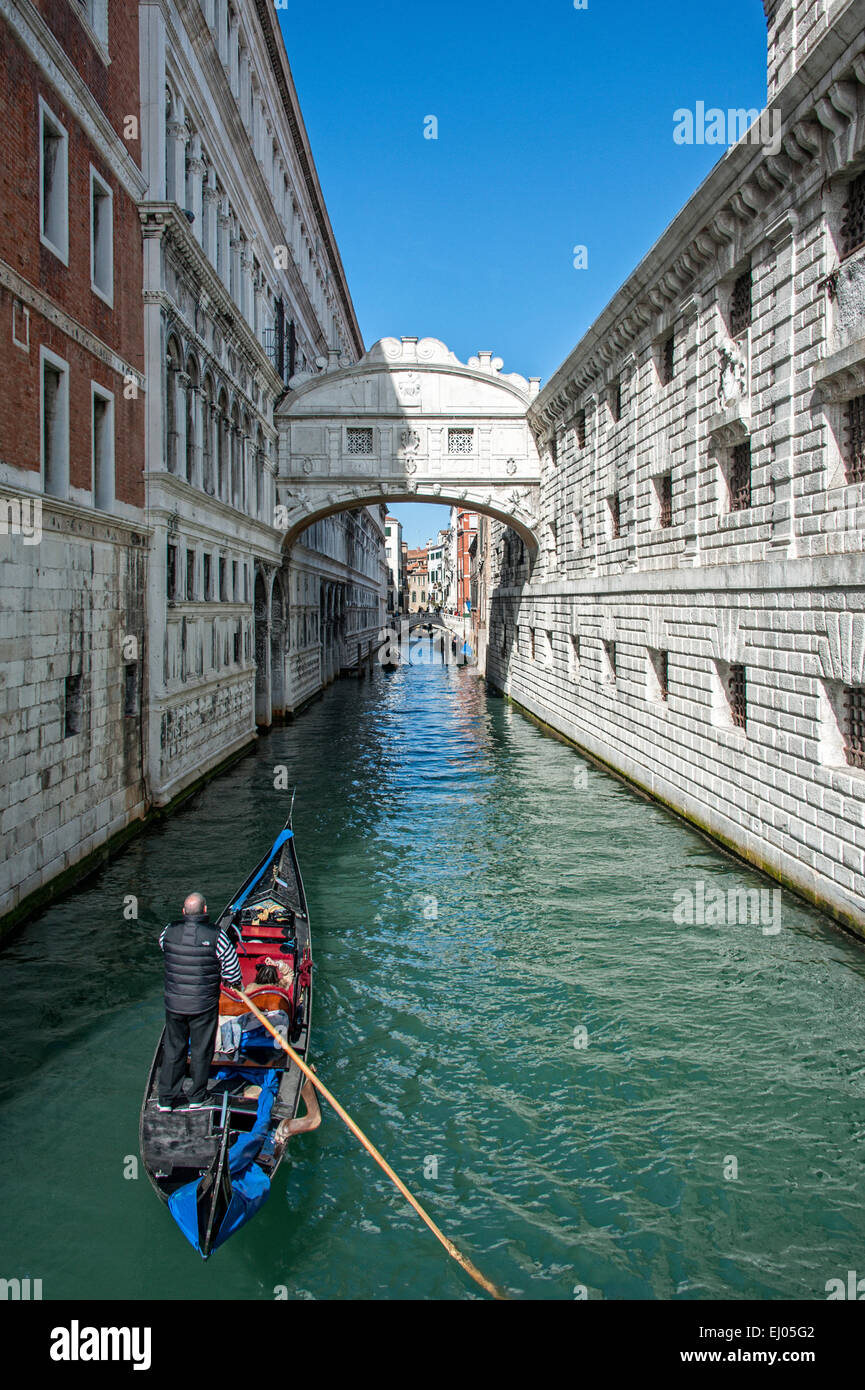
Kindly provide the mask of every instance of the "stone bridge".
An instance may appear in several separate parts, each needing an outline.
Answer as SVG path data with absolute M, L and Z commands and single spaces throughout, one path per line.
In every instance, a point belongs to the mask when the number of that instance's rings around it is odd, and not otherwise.
M 376 343 L 355 366 L 339 368 L 336 353 L 320 373 L 292 377 L 292 393 L 276 413 L 280 441 L 277 483 L 277 523 L 289 546 L 304 528 L 330 513 L 359 506 L 410 501 L 447 504 L 491 515 L 515 530 L 533 553 L 539 548 L 540 462 L 526 409 L 538 392 L 539 380 L 502 373 L 502 361 L 483 351 L 463 365 L 442 342 L 429 338 L 385 338 Z

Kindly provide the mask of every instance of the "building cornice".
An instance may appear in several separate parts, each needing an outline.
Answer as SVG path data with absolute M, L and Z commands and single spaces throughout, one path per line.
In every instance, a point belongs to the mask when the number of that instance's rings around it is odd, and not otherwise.
M 779 112 L 783 134 L 778 154 L 750 143 L 746 137 L 727 151 L 550 380 L 528 411 L 533 429 L 543 438 L 567 421 L 587 394 L 604 382 L 645 334 L 693 293 L 702 274 L 725 246 L 748 245 L 758 227 L 768 218 L 767 234 L 777 247 L 795 229 L 774 211 L 778 197 L 820 167 L 828 177 L 850 160 L 850 130 L 855 127 L 865 79 L 865 0 L 851 0 L 778 94 L 771 110 Z
M 105 162 L 129 196 L 138 201 L 146 192 L 147 184 L 143 172 L 132 158 L 125 143 L 120 137 L 56 37 L 31 0 L 0 0 L 0 17 L 7 22 L 20 44 L 55 89 L 63 102 L 84 126 L 90 139 Z

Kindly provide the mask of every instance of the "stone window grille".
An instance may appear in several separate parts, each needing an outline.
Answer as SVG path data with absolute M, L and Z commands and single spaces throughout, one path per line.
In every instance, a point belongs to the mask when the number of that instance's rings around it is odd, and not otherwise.
M 746 670 L 745 666 L 741 664 L 731 664 L 729 669 L 728 684 L 728 696 L 732 721 L 734 727 L 744 730 L 747 725 L 747 693 Z
M 750 441 L 746 441 L 733 448 L 729 478 L 730 510 L 734 512 L 750 509 L 752 502 L 752 466 Z
M 865 686 L 846 687 L 844 694 L 845 714 L 845 752 L 848 765 L 865 770 Z
M 581 450 L 586 447 L 587 433 L 587 428 L 586 411 L 583 409 L 578 412 L 575 421 L 575 428 L 577 447 Z
M 611 539 L 616 540 L 620 539 L 621 535 L 621 507 L 619 494 L 615 493 L 607 499 L 609 512 Z
M 865 245 L 865 171 L 849 184 L 842 225 L 842 255 L 846 257 Z
M 750 268 L 737 278 L 733 287 L 730 306 L 730 330 L 733 337 L 737 338 L 746 332 L 752 322 L 752 273 Z
M 865 482 L 865 395 L 861 395 L 849 401 L 845 408 L 845 464 L 846 482 L 851 483 Z
M 474 446 L 473 429 L 449 428 L 448 433 L 448 454 L 452 456 L 457 455 L 465 456 L 473 453 Z
M 666 651 L 660 651 L 657 656 L 656 667 L 660 697 L 663 702 L 667 702 L 669 697 L 669 653 Z
M 373 455 L 373 430 L 370 426 L 357 428 L 349 427 L 347 431 L 347 454 L 352 455 Z
M 671 333 L 664 342 L 661 353 L 660 368 L 660 374 L 661 384 L 665 386 L 672 383 L 675 373 L 675 336 Z
M 658 480 L 659 515 L 659 525 L 661 529 L 669 529 L 673 523 L 673 487 L 672 472 L 667 472 L 660 476 Z

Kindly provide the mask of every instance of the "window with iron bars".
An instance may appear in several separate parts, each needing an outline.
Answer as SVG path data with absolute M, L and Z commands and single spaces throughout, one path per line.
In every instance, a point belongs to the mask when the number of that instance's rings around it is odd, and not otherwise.
M 347 453 L 351 455 L 369 455 L 373 453 L 373 428 L 360 428 L 348 427 L 347 432 Z
M 659 504 L 659 528 L 668 529 L 673 525 L 673 487 L 672 472 L 667 472 L 659 477 L 657 485 Z
M 741 664 L 731 664 L 729 669 L 728 684 L 728 696 L 732 721 L 734 726 L 744 730 L 747 725 L 747 693 L 746 670 L 745 666 Z
M 842 255 L 848 256 L 865 244 L 865 171 L 849 184 L 841 231 L 842 239 Z
M 607 663 L 607 670 L 608 678 L 611 683 L 615 683 L 617 679 L 617 645 L 615 641 L 605 641 L 604 646 Z
M 621 420 L 623 411 L 623 396 L 621 379 L 619 379 L 611 389 L 610 398 L 610 408 L 613 421 L 618 422 Z
M 739 276 L 733 287 L 730 306 L 730 329 L 732 336 L 736 338 L 742 334 L 750 327 L 752 320 L 752 273 L 750 268 Z
M 671 333 L 662 345 L 660 361 L 660 376 L 661 384 L 665 386 L 671 384 L 674 378 L 675 370 L 675 336 Z
M 657 669 L 659 689 L 662 701 L 667 702 L 669 695 L 669 654 L 665 650 L 658 653 Z
M 845 417 L 844 458 L 846 481 L 850 483 L 865 482 L 865 394 L 850 400 L 845 406 Z
M 581 450 L 585 448 L 587 435 L 586 430 L 586 410 L 580 410 L 575 419 L 575 427 L 577 447 Z
M 619 494 L 614 494 L 607 499 L 609 512 L 611 539 L 619 539 L 621 535 L 621 510 Z
M 729 476 L 730 510 L 735 512 L 751 508 L 752 480 L 751 441 L 746 441 L 733 448 Z
M 848 765 L 865 770 L 865 686 L 845 687 L 844 695 L 845 729 L 845 753 Z

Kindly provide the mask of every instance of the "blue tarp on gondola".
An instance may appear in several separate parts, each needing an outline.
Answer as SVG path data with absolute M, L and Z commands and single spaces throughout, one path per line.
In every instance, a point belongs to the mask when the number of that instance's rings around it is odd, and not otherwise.
M 260 880 L 286 842 L 293 837 L 293 832 L 289 829 L 285 829 L 280 834 L 275 842 L 269 855 L 253 878 L 238 897 L 229 906 L 229 910 L 233 911 L 240 908 L 252 890 Z
M 227 1158 L 232 1185 L 232 1196 L 225 1214 L 211 1241 L 211 1253 L 252 1217 L 266 1201 L 270 1191 L 270 1179 L 255 1163 L 267 1135 L 271 1113 L 279 1087 L 282 1073 L 274 1070 L 252 1069 L 246 1070 L 226 1069 L 217 1073 L 217 1080 L 239 1079 L 262 1086 L 253 1130 L 239 1136 L 228 1151 Z M 201 1253 L 196 1196 L 201 1178 L 176 1190 L 169 1199 L 169 1209 L 180 1229 L 196 1250 Z

